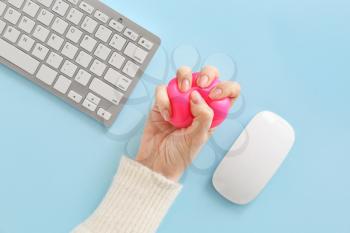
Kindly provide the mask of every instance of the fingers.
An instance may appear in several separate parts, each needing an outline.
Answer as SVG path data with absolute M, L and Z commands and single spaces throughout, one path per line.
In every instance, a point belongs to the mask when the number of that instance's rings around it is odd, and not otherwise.
M 171 113 L 171 107 L 167 92 L 167 90 L 166 86 L 162 85 L 157 87 L 155 97 L 156 97 L 155 104 L 162 116 L 165 121 L 169 121 Z
M 215 78 L 219 76 L 219 72 L 217 68 L 210 66 L 206 66 L 201 70 L 199 78 L 197 80 L 197 85 L 203 88 L 205 88 L 211 85 Z
M 202 97 L 197 91 L 193 91 L 191 94 L 191 111 L 194 118 L 193 122 L 189 129 L 198 130 L 197 132 L 199 133 L 203 133 L 207 134 L 211 126 L 214 114 L 212 109 L 210 108 Z
M 180 91 L 185 92 L 189 90 L 191 88 L 192 84 L 192 72 L 191 68 L 185 66 L 178 69 L 177 74 L 178 88 L 179 86 Z
M 211 85 L 211 84 L 215 79 L 215 78 L 219 76 L 219 73 L 217 68 L 210 66 L 205 66 L 201 71 L 198 79 L 197 80 L 197 85 L 200 87 L 205 88 Z M 191 88 L 192 84 L 192 72 L 191 68 L 184 66 L 179 69 L 177 73 L 178 86 L 180 90 L 180 91 L 185 92 L 189 90 Z
M 220 99 L 225 98 L 227 97 L 232 99 L 232 101 L 236 100 L 240 94 L 240 86 L 238 83 L 229 81 L 224 81 L 219 83 L 218 83 L 215 88 L 212 89 L 209 95 L 209 97 L 212 99 Z

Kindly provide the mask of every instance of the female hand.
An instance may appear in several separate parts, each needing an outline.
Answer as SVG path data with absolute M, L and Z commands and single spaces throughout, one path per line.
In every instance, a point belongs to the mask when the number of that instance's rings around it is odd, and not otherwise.
M 137 161 L 153 170 L 174 181 L 178 181 L 185 170 L 191 163 L 197 154 L 213 132 L 210 128 L 213 117 L 213 112 L 212 110 L 197 91 L 192 91 L 190 104 L 192 114 L 194 118 L 192 125 L 187 128 L 182 129 L 178 129 L 171 125 L 169 121 L 171 114 L 171 107 L 167 92 L 166 86 L 158 86 L 156 91 L 155 102 L 145 126 L 144 133 L 136 160 Z M 240 88 L 239 84 L 229 81 L 225 81 L 220 83 L 210 92 L 209 97 L 213 99 L 221 99 L 227 97 L 232 98 L 232 105 L 238 97 L 240 92 Z M 214 67 L 208 66 L 203 68 L 197 81 L 198 85 L 203 88 L 208 87 L 219 75 L 218 70 Z M 190 68 L 183 67 L 178 70 L 177 75 L 178 85 L 181 91 L 186 92 L 192 87 L 192 72 Z

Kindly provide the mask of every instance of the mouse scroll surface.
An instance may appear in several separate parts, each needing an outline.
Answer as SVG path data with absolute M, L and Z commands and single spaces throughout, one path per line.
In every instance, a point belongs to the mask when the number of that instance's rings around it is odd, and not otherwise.
M 254 200 L 266 185 L 278 169 L 292 147 L 295 139 L 294 131 L 290 124 L 282 118 L 274 113 L 265 111 L 258 114 L 254 117 L 233 145 L 215 172 L 213 179 L 213 183 L 216 190 L 227 199 L 237 204 L 246 204 Z

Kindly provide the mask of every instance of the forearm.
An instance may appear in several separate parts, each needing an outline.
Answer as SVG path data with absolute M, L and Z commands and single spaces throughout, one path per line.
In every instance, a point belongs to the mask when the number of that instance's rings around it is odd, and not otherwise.
M 125 157 L 123 157 L 117 173 L 107 194 L 97 210 L 83 223 L 71 233 L 154 233 L 157 229 L 159 225 L 181 189 L 181 185 L 171 181 L 136 162 Z

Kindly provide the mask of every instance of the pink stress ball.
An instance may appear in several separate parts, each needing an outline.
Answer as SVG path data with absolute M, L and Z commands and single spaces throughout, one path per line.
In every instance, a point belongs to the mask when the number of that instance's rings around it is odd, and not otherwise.
M 206 88 L 202 88 L 197 85 L 196 81 L 200 73 L 193 73 L 192 78 L 192 88 L 188 91 L 184 93 L 179 90 L 177 83 L 177 79 L 175 78 L 170 81 L 167 88 L 168 95 L 170 100 L 172 115 L 170 119 L 171 124 L 178 128 L 185 128 L 189 127 L 192 123 L 194 117 L 191 112 L 190 105 L 190 98 L 191 92 L 195 90 L 199 92 L 203 98 L 212 109 L 214 113 L 214 117 L 212 122 L 211 129 L 217 126 L 223 122 L 227 116 L 231 105 L 231 102 L 229 98 L 226 98 L 218 100 L 212 100 L 209 96 L 210 91 L 219 83 L 217 77 L 210 86 Z

